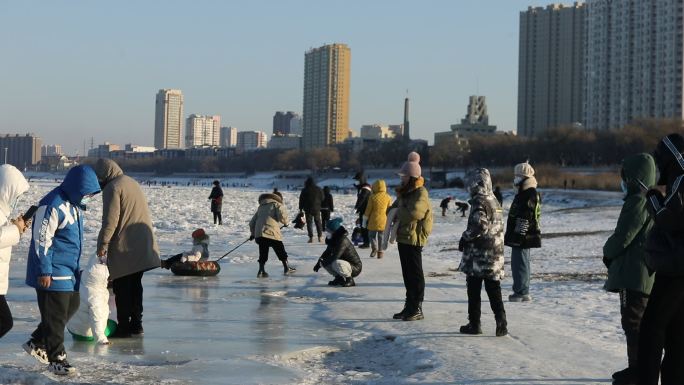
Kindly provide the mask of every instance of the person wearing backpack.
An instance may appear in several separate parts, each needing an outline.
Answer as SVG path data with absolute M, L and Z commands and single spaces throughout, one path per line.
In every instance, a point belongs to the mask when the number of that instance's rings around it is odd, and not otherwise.
M 405 321 L 414 321 L 423 319 L 422 303 L 424 298 L 425 283 L 422 262 L 422 251 L 432 230 L 433 217 L 428 192 L 424 185 L 424 180 L 421 175 L 420 156 L 415 152 L 411 152 L 408 157 L 408 161 L 404 163 L 399 173 L 401 184 L 397 191 L 397 198 L 390 208 L 397 208 L 396 220 L 397 224 L 397 242 L 404 283 L 406 290 L 405 304 L 403 310 L 398 313 L 394 314 L 393 318 Z

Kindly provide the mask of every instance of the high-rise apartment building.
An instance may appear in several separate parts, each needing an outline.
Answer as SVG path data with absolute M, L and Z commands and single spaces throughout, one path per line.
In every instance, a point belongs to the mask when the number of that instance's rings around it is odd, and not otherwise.
M 593 129 L 605 129 L 620 128 L 636 118 L 683 118 L 682 80 L 683 68 L 683 0 L 650 0 L 628 1 L 590 0 L 587 4 L 585 114 L 584 126 Z
M 63 153 L 62 146 L 58 144 L 54 145 L 43 145 L 41 149 L 41 155 L 44 156 L 56 156 L 63 155 Z
M 11 135 L 0 135 L 0 159 L 3 164 L 8 163 L 22 170 L 30 166 L 36 165 L 41 159 L 41 155 L 42 139 L 32 134 L 20 135 L 19 134 Z
M 183 104 L 184 104 L 182 92 L 180 90 L 166 89 L 161 89 L 156 96 L 155 123 L 155 137 L 154 146 L 158 149 L 178 149 L 183 148 Z
M 351 55 L 349 47 L 344 44 L 332 44 L 312 49 L 305 54 L 303 117 L 303 146 L 307 149 L 327 146 L 343 142 L 349 135 L 348 118 L 349 110 L 350 65 Z
M 237 135 L 237 148 L 241 150 L 246 151 L 254 150 L 267 147 L 267 136 L 265 132 L 259 131 L 240 131 Z
M 292 131 L 297 129 L 296 125 L 298 124 L 300 119 L 299 115 L 292 111 L 283 112 L 278 110 L 273 117 L 273 135 L 281 135 L 298 134 Z
M 575 3 L 571 5 L 552 4 L 546 7 L 531 7 L 520 13 L 518 97 L 518 118 L 517 131 L 519 135 L 530 136 L 547 129 L 583 121 L 584 55 L 585 35 L 592 39 L 591 33 L 585 34 L 586 4 Z
M 200 146 L 220 146 L 220 116 L 216 115 L 208 116 L 193 114 L 186 119 L 186 129 L 185 146 L 188 148 Z
M 238 131 L 236 127 L 220 127 L 220 132 L 219 147 L 237 147 L 237 135 Z

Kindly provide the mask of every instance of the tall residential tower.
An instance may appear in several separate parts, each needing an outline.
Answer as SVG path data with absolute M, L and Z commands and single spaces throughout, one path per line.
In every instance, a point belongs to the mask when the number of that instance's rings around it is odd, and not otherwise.
M 183 148 L 183 96 L 181 90 L 165 89 L 161 89 L 156 96 L 155 123 L 155 135 L 154 144 L 157 149 L 179 149 Z
M 349 135 L 348 119 L 349 111 L 350 65 L 351 54 L 348 46 L 344 44 L 333 44 L 313 49 L 305 53 L 304 93 L 303 112 L 303 145 L 305 149 L 323 147 L 343 142 Z

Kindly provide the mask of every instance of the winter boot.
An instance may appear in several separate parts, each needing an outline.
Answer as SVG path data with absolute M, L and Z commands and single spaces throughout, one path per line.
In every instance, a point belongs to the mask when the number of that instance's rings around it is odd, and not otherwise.
M 351 287 L 355 286 L 355 283 L 353 277 L 347 277 L 349 278 L 345 278 L 345 280 L 344 284 L 341 285 L 344 287 Z
M 58 361 L 52 362 L 49 363 L 48 370 L 52 373 L 58 375 L 72 375 L 76 374 L 76 369 L 68 363 L 66 359 Z
M 532 300 L 532 297 L 528 294 L 522 295 L 524 294 L 513 294 L 509 296 L 509 302 L 528 302 Z
M 328 282 L 328 285 L 331 286 L 340 286 L 344 284 L 345 282 L 345 278 L 341 276 L 335 276 L 335 278 L 331 281 Z
M 637 385 L 636 369 L 632 367 L 628 367 L 620 371 L 616 372 L 612 375 L 614 385 Z
M 308 243 L 313 243 L 313 237 L 309 237 L 307 244 Z
M 323 239 L 322 235 L 319 235 L 318 237 L 318 241 L 319 243 L 323 243 Z
M 403 319 L 403 318 L 407 311 L 408 301 L 405 301 L 404 307 L 403 308 L 400 312 L 393 315 L 393 319 Z
M 295 272 L 297 270 L 293 267 L 292 267 L 289 265 L 287 260 L 283 261 L 282 260 L 282 264 L 284 269 L 284 275 L 288 275 Z
M 482 330 L 480 324 L 481 323 L 473 323 L 472 321 L 467 324 L 460 327 L 460 334 L 478 335 L 482 334 Z
M 384 254 L 384 252 L 382 251 L 378 251 L 377 256 L 378 260 L 379 259 L 383 258 Z
M 507 326 L 507 322 L 504 318 L 503 320 L 497 320 L 496 322 L 496 326 L 495 335 L 498 337 L 506 336 L 508 333 Z
M 170 269 L 170 265 L 166 260 L 162 259 L 161 262 L 161 268 L 164 269 Z
M 265 270 L 264 263 L 260 263 L 259 266 L 259 270 L 257 274 L 257 278 L 266 278 L 269 276 L 267 272 Z
M 424 319 L 424 316 L 422 310 L 422 302 L 418 302 L 413 306 L 412 306 L 408 309 L 407 310 L 402 319 L 404 321 L 415 321 Z
M 45 364 L 49 364 L 47 353 L 44 347 L 40 346 L 32 339 L 23 344 L 22 347 L 26 352 L 41 363 Z
M 376 249 L 372 249 L 370 254 L 370 258 L 375 258 L 377 255 L 377 251 Z

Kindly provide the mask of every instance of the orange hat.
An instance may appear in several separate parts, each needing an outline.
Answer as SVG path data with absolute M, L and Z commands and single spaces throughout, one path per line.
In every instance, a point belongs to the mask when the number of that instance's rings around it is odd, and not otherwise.
M 206 235 L 205 230 L 201 228 L 199 228 L 192 232 L 192 238 L 196 239 L 200 239 L 205 237 Z

